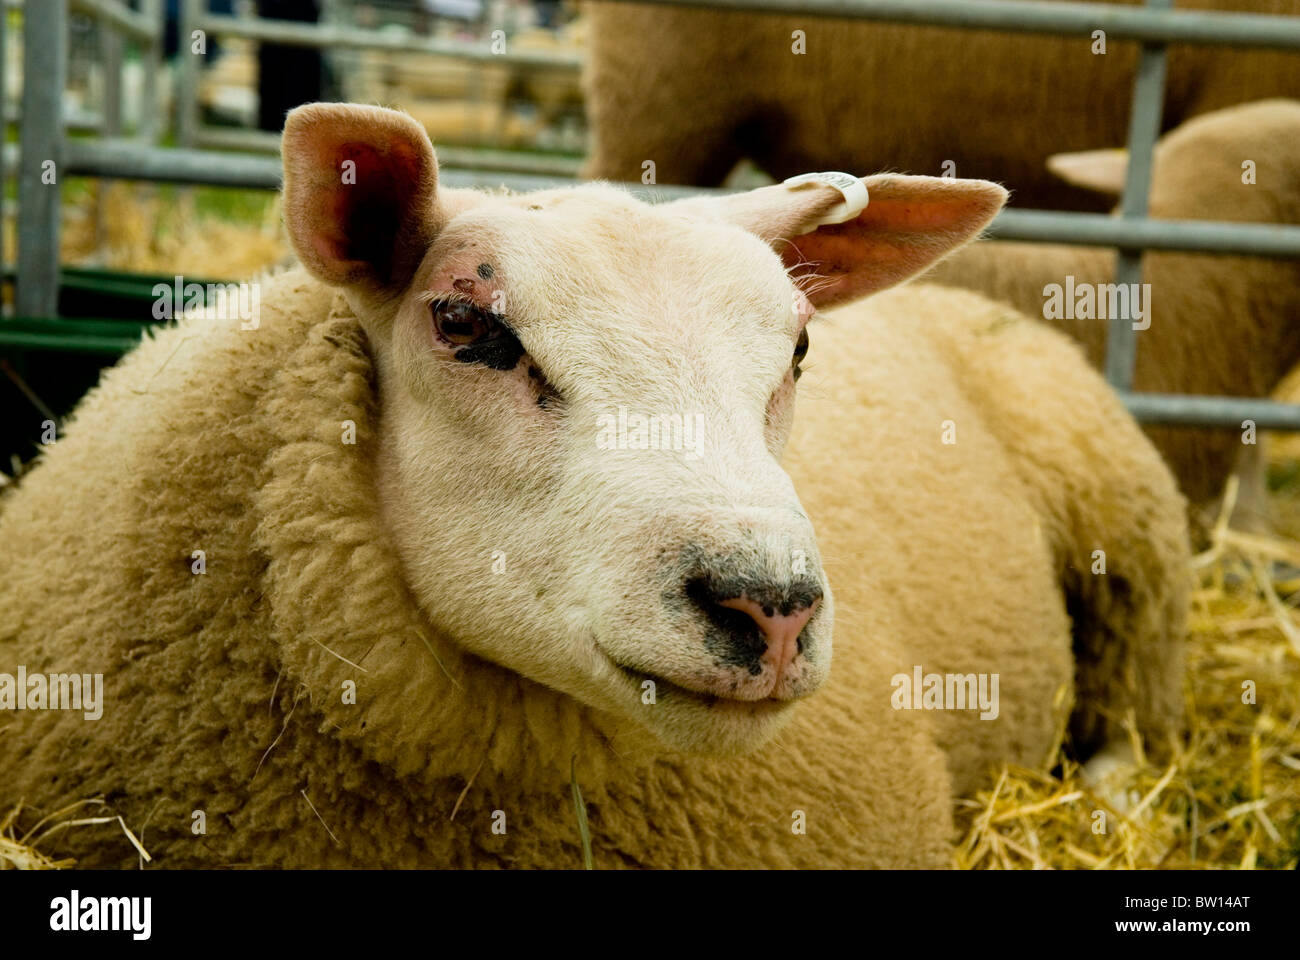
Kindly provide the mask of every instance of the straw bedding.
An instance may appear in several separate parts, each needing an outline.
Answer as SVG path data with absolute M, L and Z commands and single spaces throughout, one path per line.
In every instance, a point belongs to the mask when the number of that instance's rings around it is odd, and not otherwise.
M 1209 548 L 1195 557 L 1189 575 L 1195 582 L 1188 640 L 1188 668 L 1185 687 L 1189 731 L 1166 765 L 1150 765 L 1102 789 L 1090 788 L 1064 748 L 1058 766 L 1049 773 L 1009 767 L 995 773 L 989 788 L 957 801 L 958 842 L 953 865 L 970 869 L 1295 868 L 1300 857 L 1300 624 L 1293 609 L 1300 594 L 1300 437 L 1274 445 L 1272 503 L 1278 533 L 1263 537 L 1229 529 L 1225 512 L 1213 526 Z M 266 223 L 250 228 L 196 216 L 190 207 L 163 216 L 157 198 L 142 204 L 124 188 L 113 188 L 103 200 L 110 213 L 105 245 L 74 227 L 65 242 L 82 257 L 97 246 L 113 265 L 141 269 L 192 270 L 210 277 L 239 276 L 273 263 L 283 255 L 282 240 Z M 148 863 L 147 825 L 94 816 L 98 798 L 86 798 L 80 805 L 46 813 L 21 808 L 0 812 L 0 869 L 59 869 L 75 865 L 44 853 L 45 842 L 60 833 L 114 821 L 138 849 L 141 867 Z

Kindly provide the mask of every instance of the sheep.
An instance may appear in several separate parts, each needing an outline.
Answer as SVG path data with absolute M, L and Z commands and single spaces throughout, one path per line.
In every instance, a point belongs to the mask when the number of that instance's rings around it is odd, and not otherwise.
M 596 866 L 945 867 L 953 849 L 952 799 L 1002 762 L 1044 764 L 1070 726 L 1079 749 L 1114 740 L 1126 716 L 1157 745 L 1178 735 L 1187 553 L 1184 511 L 1172 479 L 1119 403 L 1064 337 L 976 294 L 937 287 L 889 290 L 978 233 L 1005 202 L 1001 187 L 973 180 L 832 175 L 743 194 L 650 205 L 606 184 L 514 195 L 441 189 L 429 138 L 407 115 L 374 107 L 316 103 L 291 112 L 283 136 L 285 225 L 301 264 L 263 279 L 257 326 L 192 314 L 147 340 L 105 376 L 0 511 L 0 662 L 36 675 L 103 674 L 102 719 L 60 709 L 0 714 L 0 802 L 51 811 L 79 798 L 104 797 L 159 865 L 578 867 L 583 861 L 575 795 L 582 796 Z M 60 852 L 92 866 L 135 866 L 137 851 L 115 833 L 82 827 L 59 835 Z M 828 311 L 806 362 L 806 323 L 818 307 Z M 805 362 L 804 409 L 781 468 Z
M 1143 259 L 1150 327 L 1137 332 L 1136 390 L 1260 397 L 1271 394 L 1300 359 L 1300 335 L 1294 319 L 1300 315 L 1300 266 L 1293 260 L 1152 251 Z M 1293 145 L 1300 140 L 1300 102 L 1272 100 L 1233 107 L 1194 118 L 1161 139 L 1155 153 L 1149 213 L 1163 219 L 1300 223 L 1300 161 L 1293 156 Z M 1105 248 L 984 241 L 966 247 L 928 273 L 926 280 L 977 290 L 1050 322 L 1082 343 L 1089 360 L 1100 367 L 1105 353 L 1107 319 L 1077 318 L 1077 311 L 1048 309 L 1059 290 L 1093 288 L 1114 282 L 1115 253 Z M 1243 445 L 1243 431 L 1152 427 L 1147 431 L 1193 504 L 1204 508 L 1214 503 L 1235 465 L 1243 465 L 1247 479 L 1235 519 L 1254 526 L 1267 525 L 1267 507 L 1258 445 Z M 1117 149 L 1053 157 L 1051 169 L 1080 185 L 1115 195 L 1122 189 L 1126 155 Z
M 593 137 L 586 175 L 613 180 L 718 185 L 741 158 L 748 158 L 777 180 L 812 169 L 879 169 L 991 179 L 1011 187 L 1018 206 L 1100 210 L 1096 195 L 1066 187 L 1042 169 L 1048 155 L 1124 142 L 1137 57 L 1135 43 L 1109 39 L 1102 54 L 1094 37 L 1010 34 L 795 15 L 665 8 L 658 5 L 591 2 L 588 6 L 589 53 L 584 79 Z M 1170 49 L 1164 125 L 1168 130 L 1194 115 L 1247 101 L 1300 94 L 1300 57 L 1288 52 L 1172 45 Z M 1300 15 L 1300 0 L 1180 0 L 1178 7 Z

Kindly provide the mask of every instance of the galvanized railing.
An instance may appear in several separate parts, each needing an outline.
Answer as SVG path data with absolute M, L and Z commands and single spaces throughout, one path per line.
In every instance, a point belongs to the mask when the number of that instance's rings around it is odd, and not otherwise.
M 1153 148 L 1161 128 L 1168 42 L 1300 50 L 1300 18 L 1171 9 L 1172 0 L 1147 0 L 1145 6 L 1083 3 L 1038 3 L 1010 0 L 648 0 L 666 5 L 827 16 L 961 28 L 1085 36 L 1102 29 L 1109 38 L 1140 41 L 1141 50 L 1133 94 L 1128 143 L 1130 160 L 1118 217 L 1030 210 L 1005 210 L 990 228 L 991 235 L 1006 239 L 1113 246 L 1118 249 L 1117 283 L 1140 283 L 1142 252 L 1149 249 L 1230 253 L 1300 259 L 1300 226 L 1151 220 L 1146 217 Z M 68 0 L 43 0 L 26 6 L 22 149 L 18 313 L 30 316 L 54 315 L 58 280 L 58 193 L 39 188 L 41 163 L 52 158 L 68 174 L 277 189 L 281 173 L 277 159 L 187 148 L 161 149 L 140 142 L 66 140 L 58 113 L 65 72 L 65 20 Z M 1250 419 L 1261 429 L 1300 430 L 1300 406 L 1253 399 L 1132 392 L 1137 342 L 1128 318 L 1110 318 L 1105 374 L 1139 421 L 1233 428 Z M 434 40 L 396 39 L 376 31 L 342 30 L 336 26 L 249 20 L 204 13 L 202 0 L 182 0 L 182 37 L 192 30 L 288 44 L 398 50 L 482 60 L 506 55 Z M 508 170 L 467 162 L 464 170 L 448 164 L 441 181 L 454 186 L 505 186 L 519 191 L 573 182 L 517 163 Z M 182 144 L 215 143 L 221 135 L 203 130 L 197 122 L 198 59 L 181 55 L 177 120 Z M 162 29 L 116 0 L 70 0 L 125 30 Z M 573 58 L 531 52 L 509 55 L 523 62 L 560 69 L 576 68 Z M 653 197 L 693 192 L 688 188 L 640 188 Z
M 204 0 L 181 0 L 180 36 L 189 38 L 198 30 L 208 36 L 225 37 L 290 46 L 419 54 L 439 59 L 498 64 L 577 73 L 583 61 L 569 51 L 496 49 L 491 44 L 406 36 L 385 31 L 326 23 L 321 24 L 246 18 L 204 11 Z M 207 126 L 201 122 L 199 96 L 200 60 L 191 56 L 179 60 L 177 138 L 182 147 L 214 147 L 278 153 L 278 136 L 264 131 L 249 131 Z M 480 151 L 440 148 L 439 160 L 443 165 L 507 172 L 557 176 L 572 180 L 577 175 L 578 165 L 560 158 L 512 157 L 505 151 Z

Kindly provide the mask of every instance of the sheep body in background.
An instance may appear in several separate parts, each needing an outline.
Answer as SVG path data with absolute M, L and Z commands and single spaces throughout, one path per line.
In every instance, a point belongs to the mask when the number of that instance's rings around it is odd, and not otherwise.
M 1135 389 L 1148 392 L 1269 397 L 1300 359 L 1300 264 L 1296 260 L 1153 251 L 1144 256 L 1143 279 L 1150 291 L 1141 293 L 1150 327 L 1136 332 Z M 1149 214 L 1158 219 L 1300 224 L 1300 160 L 1294 154 L 1300 139 L 1300 102 L 1273 100 L 1233 107 L 1193 119 L 1161 139 L 1156 148 Z M 926 280 L 978 290 L 1065 331 L 1083 345 L 1090 361 L 1099 368 L 1104 361 L 1109 305 L 1080 312 L 1075 306 L 1085 290 L 1102 291 L 1115 280 L 1115 252 L 1104 248 L 981 240 L 966 247 L 927 274 Z M 1147 430 L 1193 504 L 1208 505 L 1221 493 L 1225 480 L 1244 455 L 1260 448 L 1242 444 L 1243 431 L 1152 427 Z M 1080 185 L 1114 194 L 1122 188 L 1125 160 L 1121 150 L 1054 157 L 1051 167 Z M 1248 458 L 1250 482 L 1243 484 L 1242 521 L 1266 522 L 1262 465 Z
M 1048 175 L 1043 166 L 1048 155 L 1125 142 L 1138 44 L 1109 38 L 1100 54 L 1096 37 L 1001 33 L 829 18 L 588 2 L 590 48 L 584 82 L 594 141 L 586 173 L 597 178 L 641 182 L 651 161 L 656 182 L 715 186 L 745 156 L 778 180 L 813 169 L 880 170 L 989 179 L 1010 187 L 1016 207 L 1099 208 L 1095 195 L 1070 189 Z M 1266 97 L 1300 97 L 1300 57 L 1291 52 L 1171 45 L 1164 126 L 1168 130 L 1196 114 Z M 1179 0 L 1178 8 L 1300 15 L 1298 0 Z

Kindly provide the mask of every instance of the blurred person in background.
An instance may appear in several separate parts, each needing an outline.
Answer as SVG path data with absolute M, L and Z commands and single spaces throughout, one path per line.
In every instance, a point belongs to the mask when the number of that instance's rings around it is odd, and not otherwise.
M 298 105 L 322 100 L 325 83 L 323 58 L 319 48 L 261 43 L 258 50 L 259 129 L 276 132 L 281 131 L 287 112 Z M 257 0 L 258 17 L 316 24 L 321 12 L 317 0 Z

